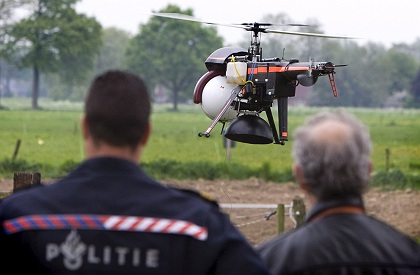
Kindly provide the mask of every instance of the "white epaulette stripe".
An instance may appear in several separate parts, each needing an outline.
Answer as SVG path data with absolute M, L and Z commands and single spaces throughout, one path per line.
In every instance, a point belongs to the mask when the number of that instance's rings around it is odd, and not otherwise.
M 104 227 L 110 230 L 133 231 L 148 232 L 163 233 L 172 234 L 187 235 L 195 238 L 199 240 L 206 240 L 208 236 L 207 233 L 207 229 L 186 221 L 180 220 L 163 219 L 147 217 L 125 216 L 108 216 L 104 222 Z
M 136 230 L 143 231 L 147 229 L 153 222 L 153 219 L 151 218 L 143 218 L 136 227 Z
M 111 216 L 104 222 L 104 226 L 107 228 L 112 228 L 120 219 L 120 217 L 118 216 Z
M 186 224 L 184 221 L 177 221 L 168 228 L 168 232 L 178 232 L 183 228 L 187 225 Z
M 122 221 L 120 227 L 124 229 L 128 229 L 132 228 L 133 225 L 137 222 L 138 222 L 138 219 L 134 217 L 129 217 L 123 220 Z
M 170 221 L 166 219 L 156 219 L 156 222 L 152 228 L 152 231 L 155 232 L 163 232 L 165 231 L 164 229 L 168 226 L 166 225 L 170 224 Z

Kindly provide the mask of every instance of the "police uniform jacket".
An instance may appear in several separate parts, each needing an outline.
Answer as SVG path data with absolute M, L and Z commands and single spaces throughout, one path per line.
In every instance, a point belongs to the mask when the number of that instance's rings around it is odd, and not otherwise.
M 18 191 L 0 202 L 0 265 L 3 270 L 9 270 L 16 274 L 29 274 L 24 272 L 29 271 L 33 274 L 225 274 L 268 274 L 259 256 L 253 248 L 230 222 L 229 218 L 219 209 L 216 203 L 205 199 L 196 193 L 166 187 L 147 176 L 138 165 L 125 160 L 113 158 L 97 158 L 85 161 L 66 177 L 55 183 L 22 191 Z
M 373 274 L 377 275 L 384 274 L 420 274 L 420 247 L 415 241 L 383 222 L 364 214 L 362 198 L 349 198 L 320 202 L 315 205 L 309 213 L 305 224 L 295 230 L 275 238 L 261 245 L 257 249 L 265 262 L 273 274 Z

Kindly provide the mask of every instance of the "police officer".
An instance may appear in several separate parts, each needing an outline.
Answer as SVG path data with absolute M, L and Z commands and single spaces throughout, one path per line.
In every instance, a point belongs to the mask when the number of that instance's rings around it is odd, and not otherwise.
M 216 203 L 207 200 L 195 193 L 166 187 L 145 174 L 139 165 L 140 157 L 151 132 L 150 118 L 151 106 L 145 84 L 137 75 L 121 71 L 109 71 L 97 77 L 90 87 L 85 106 L 85 114 L 81 121 L 87 159 L 66 177 L 52 184 L 16 192 L 0 202 L 0 261 L 2 270 L 10 270 L 17 274 L 26 271 L 43 274 L 133 274 L 269 274 L 259 256 L 241 234 L 230 222 L 228 217 L 220 211 Z

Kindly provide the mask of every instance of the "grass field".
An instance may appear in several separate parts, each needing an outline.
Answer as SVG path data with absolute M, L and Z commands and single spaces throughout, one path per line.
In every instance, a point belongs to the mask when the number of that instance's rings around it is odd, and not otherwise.
M 154 106 L 152 121 L 153 132 L 143 158 L 145 163 L 162 159 L 183 162 L 201 161 L 218 162 L 233 162 L 256 168 L 268 165 L 271 169 L 286 170 L 290 169 L 291 163 L 290 149 L 293 142 L 291 138 L 284 146 L 271 144 L 267 145 L 255 145 L 240 143 L 236 143 L 230 154 L 230 159 L 227 158 L 221 133 L 221 124 L 217 125 L 209 138 L 197 137 L 200 131 L 205 131 L 212 121 L 201 112 L 200 105 L 181 105 L 179 113 L 168 111 L 171 106 L 167 105 Z M 17 140 L 21 141 L 17 159 L 55 166 L 68 162 L 79 162 L 84 158 L 83 147 L 79 124 L 83 106 L 79 103 L 57 102 L 40 100 L 39 104 L 43 110 L 35 111 L 29 109 L 30 105 L 29 100 L 22 101 L 2 99 L 1 104 L 5 108 L 0 111 L 0 159 L 11 159 L 15 151 Z M 400 170 L 410 174 L 420 174 L 420 110 L 347 109 L 369 125 L 374 145 L 374 151 L 372 157 L 375 171 L 382 171 L 387 168 Z M 320 108 L 289 107 L 289 134 L 310 115 L 319 112 Z M 387 159 L 386 150 L 390 152 Z M 274 114 L 278 113 L 273 109 Z

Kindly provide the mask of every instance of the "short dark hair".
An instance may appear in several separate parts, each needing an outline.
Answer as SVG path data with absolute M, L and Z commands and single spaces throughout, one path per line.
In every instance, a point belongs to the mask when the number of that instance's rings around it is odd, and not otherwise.
M 96 143 L 104 142 L 117 147 L 129 146 L 134 148 L 144 136 L 149 120 L 151 109 L 151 105 L 147 88 L 143 80 L 138 76 L 132 73 L 116 70 L 108 71 L 96 77 L 92 83 L 87 96 L 85 104 L 85 111 L 86 119 L 91 135 Z

